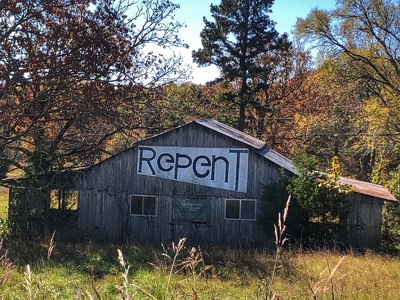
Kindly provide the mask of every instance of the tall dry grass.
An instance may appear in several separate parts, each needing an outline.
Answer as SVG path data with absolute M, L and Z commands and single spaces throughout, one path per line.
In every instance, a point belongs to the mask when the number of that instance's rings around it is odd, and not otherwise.
M 8 189 L 4 187 L 0 186 L 0 218 L 3 219 L 7 219 L 8 215 Z
M 275 253 L 264 249 L 242 249 L 214 248 L 201 251 L 179 247 L 179 254 L 174 261 L 177 248 L 165 247 L 166 253 L 162 247 L 148 247 L 129 244 L 100 244 L 92 242 L 77 244 L 67 244 L 57 241 L 52 251 L 51 260 L 47 259 L 47 247 L 43 245 L 17 245 L 21 250 L 34 252 L 29 255 L 17 252 L 19 248 L 13 248 L 9 242 L 0 249 L 0 299 L 178 299 L 265 299 L 269 296 L 279 299 L 398 299 L 398 284 L 400 280 L 400 257 L 370 253 L 340 253 L 331 251 L 317 252 L 284 252 L 275 270 L 274 280 L 271 284 L 272 293 L 267 289 L 266 278 L 271 278 L 275 262 Z M 213 265 L 204 272 L 203 267 Z

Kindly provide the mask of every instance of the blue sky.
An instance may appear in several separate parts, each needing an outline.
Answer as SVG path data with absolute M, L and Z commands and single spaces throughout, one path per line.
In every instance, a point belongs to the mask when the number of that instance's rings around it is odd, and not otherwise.
M 201 47 L 201 41 L 199 35 L 204 26 L 203 20 L 203 16 L 212 21 L 210 14 L 210 4 L 219 4 L 221 1 L 211 0 L 172 0 L 172 2 L 180 5 L 180 9 L 175 12 L 176 19 L 185 23 L 187 27 L 181 30 L 181 36 L 190 47 L 188 50 L 181 51 L 187 63 L 192 63 L 191 54 L 192 50 L 196 50 Z M 271 19 L 276 22 L 276 28 L 279 33 L 286 32 L 290 34 L 295 24 L 298 17 L 305 18 L 312 8 L 318 7 L 322 9 L 332 9 L 335 5 L 335 0 L 276 0 L 272 7 L 272 12 Z M 193 82 L 198 83 L 204 83 L 213 79 L 219 74 L 215 67 L 199 68 L 193 65 Z

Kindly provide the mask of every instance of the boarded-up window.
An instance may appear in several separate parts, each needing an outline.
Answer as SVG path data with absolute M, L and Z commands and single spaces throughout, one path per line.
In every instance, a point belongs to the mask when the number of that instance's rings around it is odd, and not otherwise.
M 131 207 L 130 211 L 132 215 L 156 215 L 156 197 L 154 196 L 137 195 L 134 195 L 130 196 L 130 203 Z
M 256 200 L 250 199 L 226 199 L 225 202 L 225 219 L 244 220 L 255 220 L 256 218 Z

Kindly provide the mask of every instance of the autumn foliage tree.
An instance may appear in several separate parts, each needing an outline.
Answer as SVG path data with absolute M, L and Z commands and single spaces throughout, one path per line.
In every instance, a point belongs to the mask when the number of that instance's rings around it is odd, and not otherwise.
M 2 1 L 0 9 L 0 113 L 0 180 L 5 178 L 7 171 L 18 170 L 33 179 L 39 174 L 50 172 L 56 173 L 67 168 L 90 165 L 102 155 L 105 143 L 116 134 L 133 134 L 135 129 L 143 127 L 140 111 L 154 94 L 153 90 L 171 81 L 185 78 L 185 70 L 182 66 L 180 57 L 155 54 L 149 48 L 150 44 L 166 48 L 186 46 L 177 36 L 182 24 L 171 19 L 178 6 L 166 0 L 131 1 L 123 0 L 76 0 L 42 1 L 26 0 L 22 1 Z M 38 188 L 49 182 L 37 182 Z
M 363 110 L 366 92 L 362 82 L 358 81 L 348 80 L 343 76 L 341 65 L 342 61 L 330 59 L 317 65 L 315 69 L 309 72 L 300 89 L 295 96 L 297 100 L 293 106 L 293 114 L 294 124 L 291 133 L 296 140 L 298 147 L 310 154 L 317 156 L 320 164 L 323 168 L 328 168 L 332 157 L 337 155 L 342 162 L 344 174 L 363 178 L 364 170 L 370 169 L 365 152 L 358 148 L 362 137 L 356 124 L 364 118 Z
M 219 98 L 226 90 L 220 85 L 200 85 L 187 82 L 182 84 L 172 83 L 166 85 L 159 89 L 158 97 L 147 106 L 144 113 L 148 116 L 145 121 L 148 129 L 148 134 L 159 133 L 178 126 L 182 125 L 195 119 L 209 119 L 214 118 L 226 123 L 230 123 L 228 118 L 230 111 Z
M 355 129 L 348 134 L 353 137 L 352 149 L 357 155 L 360 163 L 363 167 L 361 177 L 380 183 L 386 183 L 391 180 L 389 175 L 393 170 L 397 170 L 400 160 L 399 146 L 400 126 L 400 86 L 399 82 L 400 70 L 399 58 L 400 41 L 399 28 L 400 24 L 399 1 L 369 0 L 338 0 L 336 4 L 336 8 L 329 11 L 315 9 L 304 19 L 299 19 L 296 26 L 296 34 L 308 41 L 314 43 L 323 54 L 324 60 L 328 59 L 334 62 L 345 86 L 349 83 L 355 83 L 360 87 L 359 96 L 362 100 L 362 105 L 358 107 L 362 115 L 355 118 L 350 126 Z
M 290 156 L 294 155 L 299 147 L 298 143 L 295 117 L 297 110 L 302 107 L 298 104 L 302 96 L 303 86 L 311 73 L 311 57 L 310 53 L 301 49 L 301 47 L 293 47 L 285 51 L 264 54 L 257 59 L 257 65 L 261 68 L 268 70 L 263 77 L 258 77 L 254 79 L 254 84 L 263 87 L 254 94 L 252 104 L 248 109 L 248 129 L 249 133 L 265 141 L 271 147 L 286 155 Z

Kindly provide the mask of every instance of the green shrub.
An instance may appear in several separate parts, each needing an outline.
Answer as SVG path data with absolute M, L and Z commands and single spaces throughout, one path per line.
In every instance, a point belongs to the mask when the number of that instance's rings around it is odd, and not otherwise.
M 0 239 L 2 239 L 10 235 L 11 231 L 11 226 L 8 220 L 0 218 Z
M 388 252 L 400 252 L 400 205 L 397 201 L 397 203 L 393 204 L 384 205 L 383 210 L 382 242 L 381 246 L 383 251 Z
M 289 195 L 287 188 L 289 182 L 287 178 L 285 178 L 279 181 L 273 181 L 264 188 L 261 199 L 261 207 L 258 219 L 260 224 L 266 233 L 268 237 L 273 238 L 274 236 L 274 225 L 277 222 L 278 214 L 284 210 Z M 304 227 L 308 222 L 305 211 L 302 209 L 296 201 L 291 201 L 290 207 L 287 218 L 285 223 L 287 227 L 286 233 L 291 239 L 291 243 L 299 241 Z
M 291 242 L 296 241 L 298 245 L 302 246 L 306 245 L 319 246 L 330 246 L 330 242 L 338 238 L 342 233 L 341 221 L 345 219 L 348 211 L 346 198 L 352 191 L 352 187 L 338 182 L 340 175 L 340 167 L 337 157 L 333 157 L 331 169 L 326 173 L 318 171 L 318 165 L 315 157 L 305 154 L 301 154 L 293 160 L 299 174 L 290 178 L 284 178 L 280 181 L 272 182 L 265 188 L 262 196 L 261 209 L 259 219 L 268 236 L 273 236 L 274 226 L 278 213 L 283 211 L 288 195 L 291 194 L 292 198 L 289 211 L 286 222 L 287 227 L 286 232 L 287 236 L 291 237 Z

